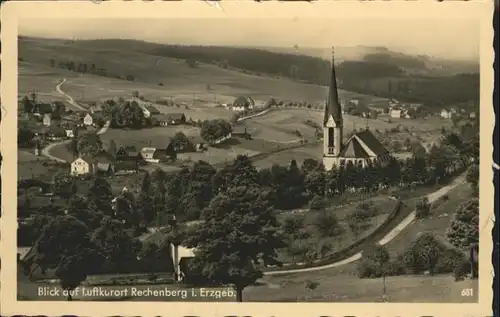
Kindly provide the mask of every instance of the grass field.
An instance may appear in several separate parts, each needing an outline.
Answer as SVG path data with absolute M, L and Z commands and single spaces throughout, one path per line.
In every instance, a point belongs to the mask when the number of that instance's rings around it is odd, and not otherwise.
M 453 216 L 459 205 L 471 199 L 471 194 L 472 192 L 469 184 L 461 184 L 448 194 L 449 199 L 447 201 L 442 199 L 436 202 L 433 207 L 431 217 L 426 219 L 417 220 L 402 232 L 396 238 L 386 245 L 391 255 L 395 256 L 405 250 L 408 246 L 419 234 L 431 232 L 444 240 L 445 238 L 445 233 Z
M 323 103 L 326 95 L 326 87 L 293 82 L 287 79 L 251 75 L 232 70 L 226 70 L 213 65 L 204 64 L 200 63 L 196 68 L 189 67 L 185 61 L 152 55 L 120 50 L 101 49 L 68 44 L 64 42 L 30 38 L 19 39 L 19 56 L 27 61 L 49 67 L 51 57 L 58 61 L 72 60 L 76 63 L 95 64 L 106 69 L 109 74 L 132 75 L 136 78 L 134 82 L 107 80 L 96 81 L 92 89 L 88 89 L 84 86 L 75 86 L 75 92 L 69 88 L 68 92 L 75 94 L 76 98 L 84 91 L 85 98 L 98 99 L 107 98 L 122 94 L 130 97 L 131 91 L 138 90 L 147 98 L 155 96 L 159 98 L 164 97 L 172 97 L 179 102 L 191 102 L 193 98 L 193 92 L 199 98 L 212 101 L 216 98 L 222 102 L 232 102 L 235 96 L 244 95 L 249 95 L 258 101 L 266 101 L 272 97 L 280 99 L 301 101 L 306 100 L 312 103 L 318 102 Z M 359 98 L 361 97 L 375 100 L 384 99 L 341 90 L 339 96 L 343 99 Z M 80 85 L 80 81 L 76 81 L 72 84 Z M 57 68 L 53 68 L 52 72 L 56 72 Z M 157 85 L 162 82 L 162 87 Z M 209 92 L 207 85 L 211 88 Z
M 299 241 L 309 246 L 308 248 L 312 250 L 322 243 L 327 243 L 332 246 L 332 250 L 324 255 L 333 253 L 352 245 L 358 239 L 360 239 L 372 233 L 384 221 L 395 206 L 395 201 L 386 196 L 376 196 L 376 197 L 365 200 L 366 203 L 372 203 L 374 208 L 378 210 L 377 214 L 368 220 L 369 226 L 366 230 L 355 235 L 349 228 L 346 218 L 348 216 L 356 210 L 358 205 L 361 201 L 340 207 L 335 204 L 327 208 L 326 212 L 330 214 L 335 215 L 338 220 L 339 228 L 339 234 L 333 237 L 322 237 L 317 234 L 317 227 L 315 226 L 316 218 L 319 214 L 318 212 L 303 210 L 299 213 L 292 214 L 285 212 L 279 215 L 278 218 L 282 223 L 288 217 L 304 217 L 305 229 L 311 235 L 308 239 Z M 303 262 L 303 259 L 295 259 L 284 249 L 279 251 L 280 259 L 283 263 Z
M 289 302 L 305 301 L 312 302 L 382 302 L 383 294 L 383 284 L 382 279 L 361 279 L 350 274 L 346 274 L 337 268 L 335 272 L 328 270 L 297 274 L 287 276 L 265 277 L 265 285 L 247 287 L 244 291 L 244 301 L 260 301 Z M 386 282 L 387 302 L 436 303 L 473 303 L 478 301 L 478 280 L 468 280 L 455 282 L 452 276 L 440 275 L 436 276 L 405 276 L 387 277 Z M 465 288 L 475 288 L 474 296 L 469 297 L 461 296 L 461 291 Z M 311 290 L 306 289 L 306 281 L 313 281 L 319 283 L 317 289 Z
M 270 276 L 264 276 L 262 285 L 249 287 L 245 292 L 244 297 L 249 301 L 265 301 L 269 300 L 280 301 L 323 301 L 346 302 L 365 302 L 382 301 L 382 279 L 359 279 L 356 275 L 356 262 L 347 265 L 316 271 Z M 476 302 L 478 298 L 478 280 L 468 280 L 455 282 L 452 276 L 448 274 L 435 276 L 399 276 L 387 278 L 387 293 L 389 302 Z M 395 256 L 404 250 L 422 232 L 432 232 L 443 239 L 447 228 L 454 212 L 460 204 L 470 199 L 471 190 L 469 184 L 462 184 L 448 194 L 449 199 L 436 202 L 431 217 L 424 220 L 417 220 L 386 245 L 391 255 Z M 473 297 L 464 297 L 459 294 L 463 288 L 472 288 L 476 290 Z M 307 281 L 319 282 L 318 288 L 312 291 L 306 289 L 305 285 Z M 425 194 L 425 190 L 414 194 Z M 417 200 L 413 198 L 410 203 Z

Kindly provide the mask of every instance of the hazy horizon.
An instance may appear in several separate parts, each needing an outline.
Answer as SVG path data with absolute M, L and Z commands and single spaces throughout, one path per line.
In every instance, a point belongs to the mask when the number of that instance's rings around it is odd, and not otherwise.
M 248 47 L 262 47 L 291 48 L 297 45 L 301 48 L 354 47 L 385 47 L 390 50 L 415 55 L 425 55 L 442 58 L 477 61 L 479 57 L 479 21 L 474 19 L 443 18 L 439 19 L 352 19 L 283 19 L 171 19 L 167 20 L 123 18 L 119 19 L 70 19 L 19 19 L 19 36 L 25 36 L 58 39 L 88 40 L 93 39 L 131 39 L 164 44 L 229 46 Z M 139 29 L 138 24 L 147 26 Z

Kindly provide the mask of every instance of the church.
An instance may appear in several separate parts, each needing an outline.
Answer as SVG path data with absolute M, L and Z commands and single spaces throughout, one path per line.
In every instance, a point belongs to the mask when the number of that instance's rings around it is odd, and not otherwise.
M 327 171 L 331 170 L 333 166 L 338 166 L 351 163 L 357 165 L 367 166 L 368 162 L 377 162 L 384 163 L 389 161 L 391 157 L 390 153 L 367 127 L 364 131 L 357 132 L 344 141 L 343 136 L 343 132 L 344 124 L 341 105 L 339 101 L 334 62 L 334 55 L 332 50 L 332 60 L 331 75 L 327 100 L 324 111 L 323 130 L 323 163 Z

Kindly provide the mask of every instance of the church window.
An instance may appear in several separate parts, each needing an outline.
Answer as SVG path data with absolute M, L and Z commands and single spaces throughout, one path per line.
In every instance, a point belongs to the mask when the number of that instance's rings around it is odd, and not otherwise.
M 332 128 L 328 128 L 328 145 L 329 147 L 333 147 L 334 145 L 334 129 Z

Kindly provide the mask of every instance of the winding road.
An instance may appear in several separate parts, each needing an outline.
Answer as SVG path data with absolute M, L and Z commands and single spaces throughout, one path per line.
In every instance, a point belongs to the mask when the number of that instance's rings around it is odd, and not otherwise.
M 315 267 L 295 269 L 276 271 L 266 272 L 262 273 L 266 276 L 299 273 L 317 271 L 337 267 L 357 261 L 362 257 L 362 251 L 352 256 L 342 260 L 326 265 Z M 377 242 L 380 245 L 384 245 L 388 243 L 398 236 L 403 230 L 413 224 L 416 218 L 416 210 L 414 210 L 385 236 Z M 428 195 L 429 203 L 433 203 L 447 194 L 459 185 L 465 183 L 465 173 L 456 178 L 452 183 Z
M 61 163 L 66 163 L 67 161 L 58 157 L 51 155 L 50 152 L 54 147 L 68 143 L 72 140 L 63 140 L 65 141 L 56 142 L 52 143 L 45 147 L 41 150 L 41 154 L 49 159 L 54 160 Z M 88 110 L 77 103 L 76 103 L 72 97 L 66 93 L 61 89 L 62 84 L 66 83 L 66 77 L 56 86 L 56 90 L 62 95 L 67 98 L 67 101 L 73 106 L 84 111 Z M 97 132 L 98 135 L 102 134 L 106 132 L 110 125 L 108 120 L 103 127 Z
M 62 95 L 67 98 L 67 100 L 71 105 L 80 110 L 84 111 L 88 110 L 87 109 L 76 103 L 72 97 L 64 92 L 61 88 L 62 85 L 67 82 L 67 79 L 65 77 L 56 87 L 57 92 L 58 92 Z

